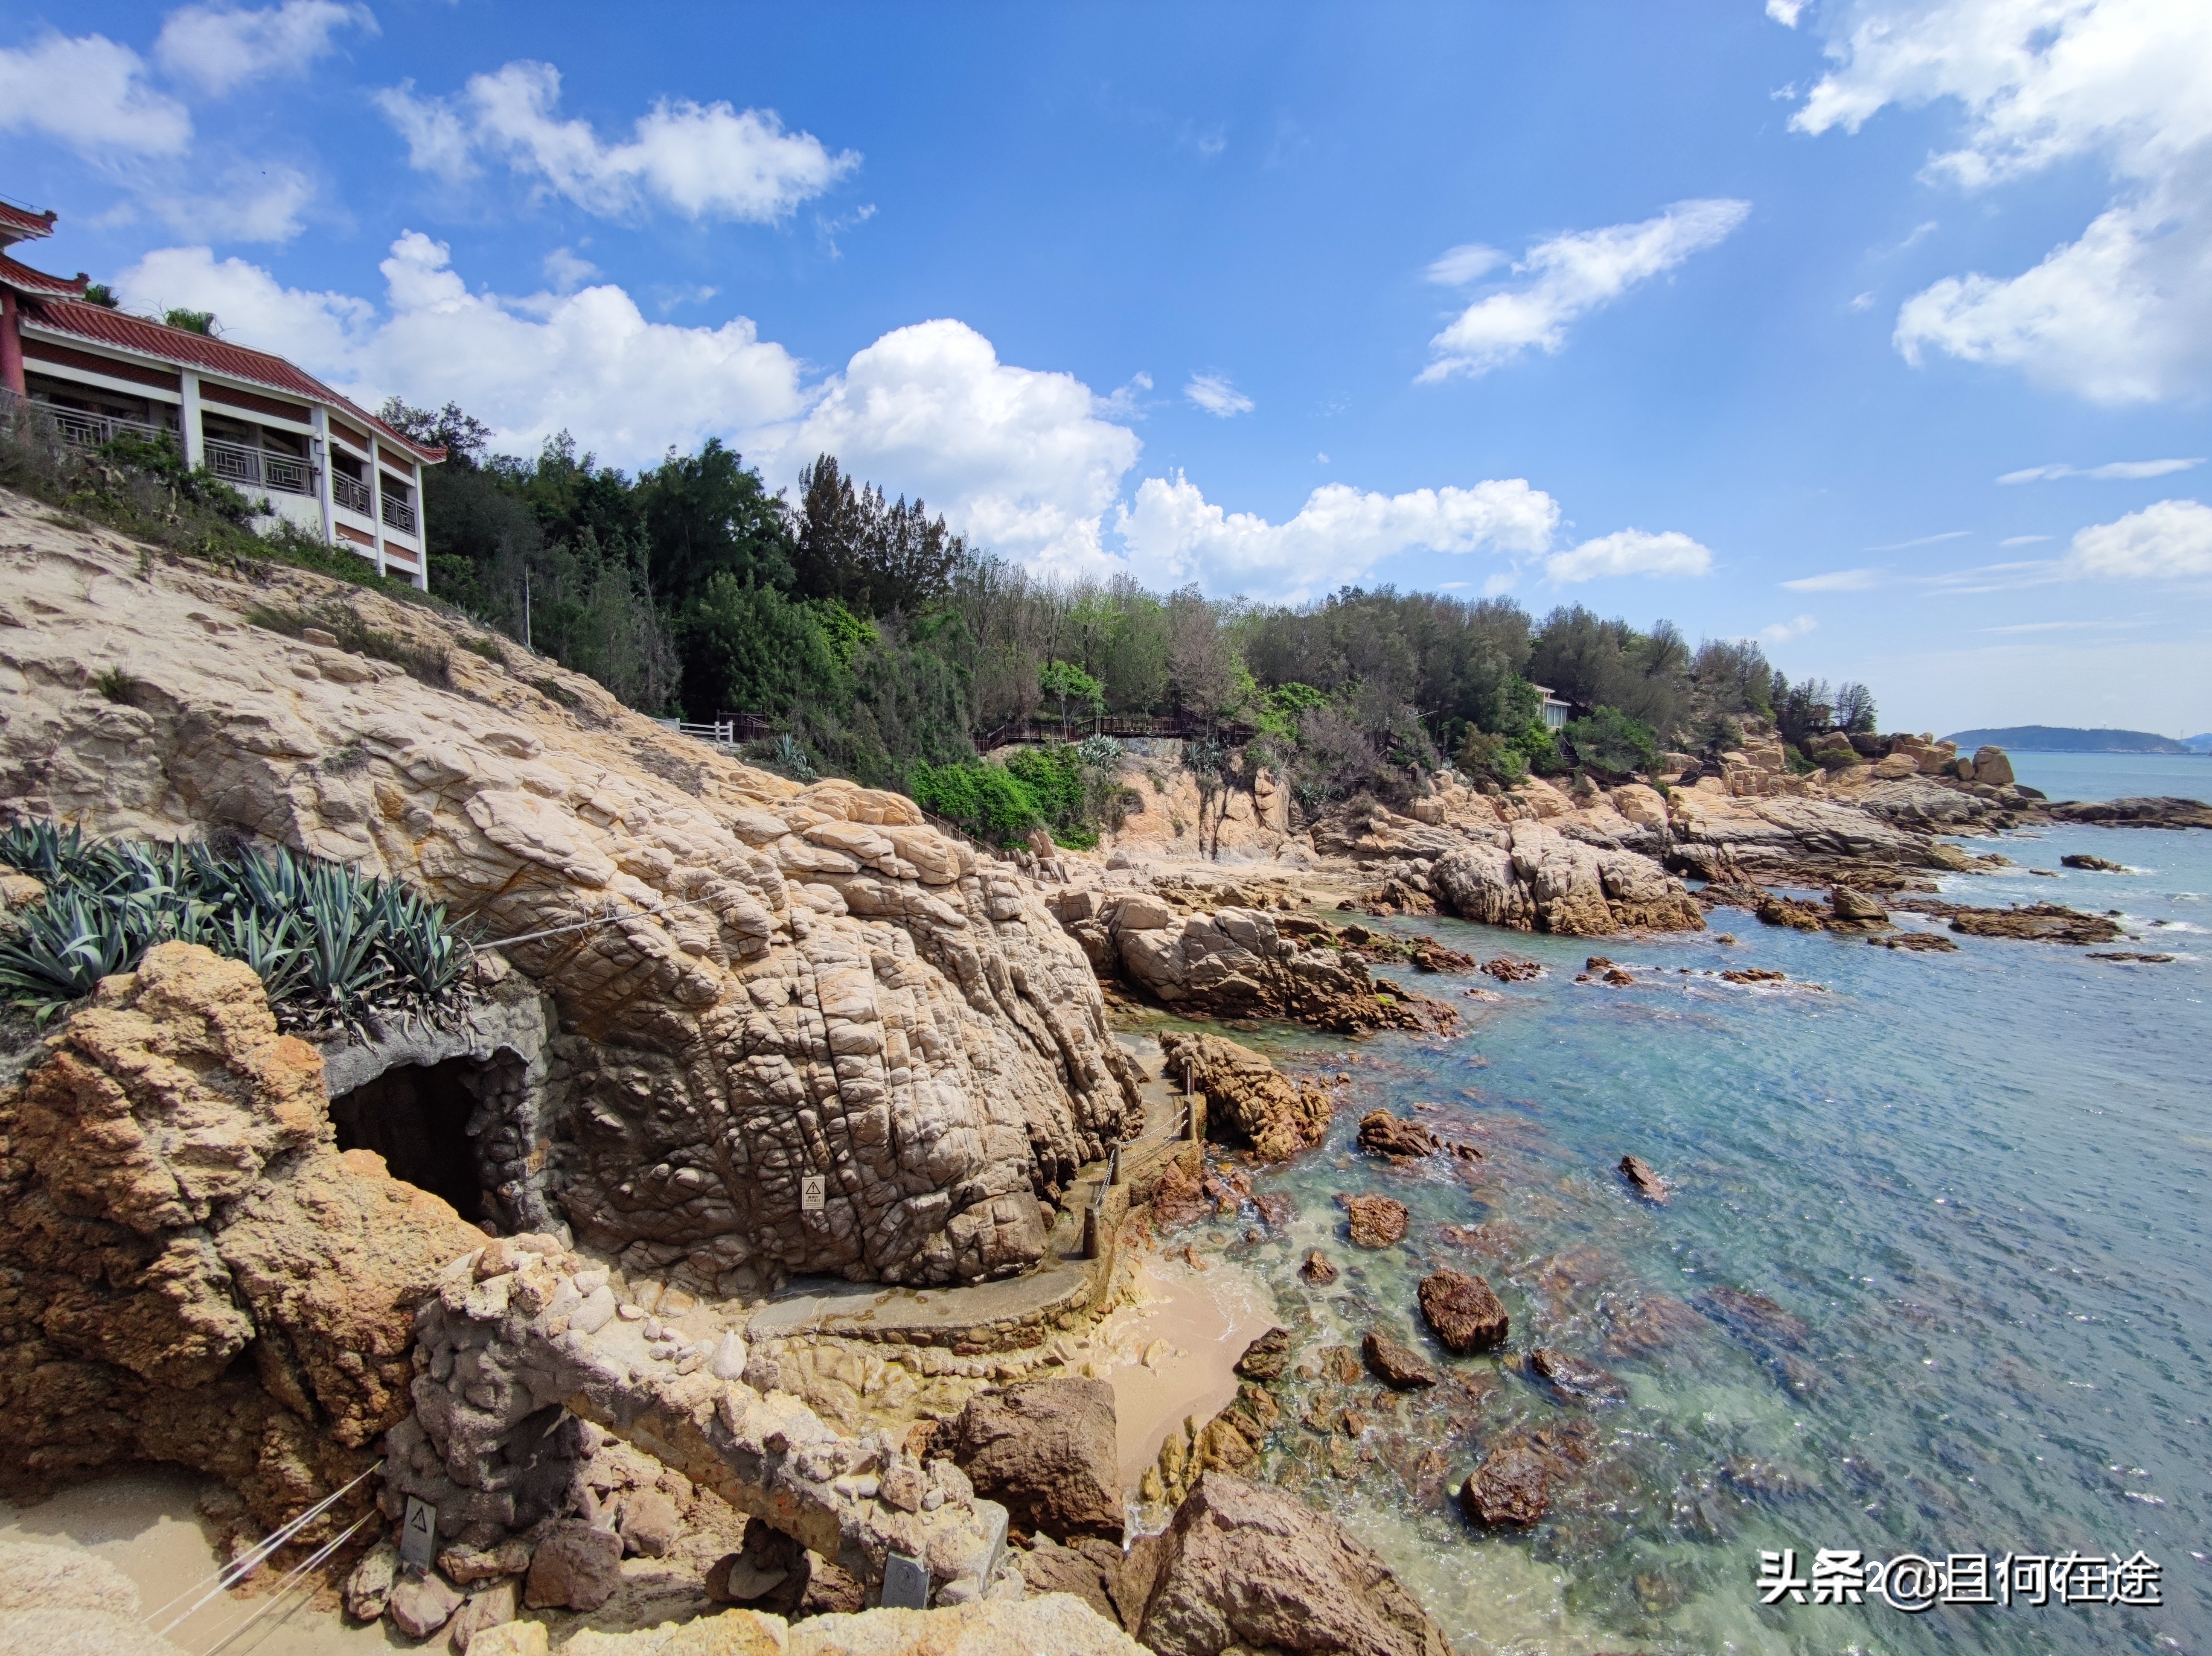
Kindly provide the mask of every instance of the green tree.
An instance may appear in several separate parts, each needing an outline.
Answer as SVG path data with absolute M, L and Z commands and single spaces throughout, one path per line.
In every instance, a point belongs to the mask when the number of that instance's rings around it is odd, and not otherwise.
M 1047 661 L 1040 675 L 1040 691 L 1047 699 L 1056 703 L 1063 728 L 1069 722 L 1071 702 L 1093 715 L 1105 711 L 1103 685 L 1073 663 L 1055 660 Z

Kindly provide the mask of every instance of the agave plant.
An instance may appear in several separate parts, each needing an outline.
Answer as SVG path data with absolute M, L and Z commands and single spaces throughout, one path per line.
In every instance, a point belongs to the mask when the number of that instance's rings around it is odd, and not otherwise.
M 86 841 L 80 828 L 43 819 L 27 819 L 0 829 L 0 861 L 48 883 L 86 879 L 93 870 L 97 855 L 96 848 Z
M 41 1024 L 59 1007 L 88 995 L 102 977 L 132 969 L 148 946 L 143 935 L 130 927 L 127 910 L 80 891 L 51 892 L 44 903 L 17 916 L 13 928 L 0 935 L 0 991 L 19 1004 L 31 1006 Z

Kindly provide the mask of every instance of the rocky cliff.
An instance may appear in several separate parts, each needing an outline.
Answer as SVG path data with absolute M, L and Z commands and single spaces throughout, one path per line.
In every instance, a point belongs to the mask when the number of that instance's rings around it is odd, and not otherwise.
M 834 782 L 802 790 L 625 709 L 599 688 L 445 613 L 282 569 L 230 574 L 147 557 L 105 533 L 65 529 L 19 496 L 0 497 L 0 799 L 102 832 L 255 835 L 406 880 L 446 903 L 510 960 L 549 995 L 560 1019 L 546 1088 L 522 1118 L 478 1123 L 498 1216 L 517 1225 L 551 1203 L 587 1245 L 714 1293 L 751 1291 L 795 1271 L 918 1283 L 975 1279 L 1021 1269 L 1045 1242 L 1038 1201 L 1121 1135 L 1136 1097 L 1087 962 L 1023 877 L 926 825 L 909 801 Z M 801 1206 L 810 1175 L 825 1181 L 822 1207 Z
M 137 973 L 114 977 L 52 1038 L 50 1054 L 0 1099 L 0 1412 L 8 1422 L 0 1482 L 33 1491 L 137 1458 L 174 1461 L 228 1482 L 267 1522 L 289 1516 L 371 1465 L 377 1437 L 408 1414 L 414 1310 L 450 1258 L 483 1240 L 443 1202 L 390 1177 L 374 1154 L 337 1150 L 315 1049 L 280 1033 L 253 971 L 191 945 L 167 944 L 149 952 Z

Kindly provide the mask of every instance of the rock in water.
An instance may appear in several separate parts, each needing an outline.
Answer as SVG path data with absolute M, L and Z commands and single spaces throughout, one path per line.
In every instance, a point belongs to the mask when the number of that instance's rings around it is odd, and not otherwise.
M 1273 916 L 1250 909 L 1224 908 L 1212 914 L 1175 917 L 1156 897 L 1140 893 L 1121 899 L 1106 918 L 1100 935 L 1126 975 L 1168 1007 L 1219 1015 L 1281 1018 L 1346 1032 L 1382 1027 L 1449 1028 L 1457 1019 L 1452 1009 L 1400 986 L 1377 983 L 1358 954 L 1322 947 L 1302 948 L 1281 935 Z
M 1386 1196 L 1369 1195 L 1351 1198 L 1346 1203 L 1350 1239 L 1358 1246 L 1380 1249 L 1401 1240 L 1408 1229 L 1409 1214 L 1404 1204 Z
M 1206 1097 L 1208 1135 L 1243 1139 L 1262 1161 L 1283 1160 L 1319 1143 L 1326 1135 L 1334 1108 L 1328 1093 L 1310 1083 L 1291 1083 L 1262 1055 L 1218 1036 L 1171 1032 L 1160 1038 L 1166 1077 L 1180 1082 L 1187 1076 Z
M 621 1584 L 622 1540 L 614 1532 L 575 1522 L 562 1522 L 538 1548 L 527 1580 L 524 1602 L 531 1608 L 556 1607 L 582 1611 L 596 1610 L 611 1598 Z
M 1332 1521 L 1287 1494 L 1211 1470 L 1193 1487 L 1167 1531 L 1132 1553 L 1125 1568 L 1123 1603 L 1141 1604 L 1137 1637 L 1156 1656 L 1217 1656 L 1227 1647 L 1378 1656 L 1450 1656 L 1443 1633 L 1379 1558 Z
M 2127 872 L 2126 866 L 2090 854 L 2064 854 L 2060 860 L 2063 867 L 2086 871 L 2123 873 Z
M 1325 1285 L 1334 1282 L 1339 1273 L 1334 1263 L 1316 1250 L 1310 1251 L 1300 1268 L 1299 1275 L 1305 1280 L 1317 1285 Z
M 1703 911 L 1680 880 L 1641 853 L 1586 844 L 1542 822 L 1523 820 L 1492 832 L 1490 842 L 1464 844 L 1436 860 L 1430 878 L 1447 905 L 1462 918 L 1477 922 L 1579 936 L 1601 936 L 1635 928 L 1659 930 L 1702 930 Z
M 1423 1123 L 1395 1116 L 1386 1110 L 1376 1109 L 1362 1117 L 1358 1133 L 1358 1148 L 1366 1154 L 1393 1158 L 1417 1158 L 1431 1154 L 1439 1147 L 1435 1135 Z
M 1270 1381 L 1280 1378 L 1287 1366 L 1290 1336 L 1288 1330 L 1278 1327 L 1270 1329 L 1249 1343 L 1235 1366 L 1235 1373 L 1242 1379 L 1261 1381 Z
M 1522 1440 L 1514 1436 L 1494 1446 L 1462 1486 L 1460 1495 L 1462 1507 L 1469 1519 L 1486 1526 L 1530 1525 L 1542 1519 L 1549 1504 L 1549 1477 L 1541 1458 Z
M 1503 1344 L 1509 1334 L 1509 1312 L 1484 1279 L 1447 1269 L 1425 1277 L 1419 1287 L 1418 1298 L 1425 1319 L 1446 1349 L 1462 1355 Z
M 1442 1378 L 1437 1370 L 1413 1349 L 1376 1331 L 1370 1330 L 1363 1339 L 1362 1355 L 1368 1370 L 1386 1385 L 1401 1391 L 1436 1385 Z
M 1665 1205 L 1670 1198 L 1670 1188 L 1656 1172 L 1641 1158 L 1632 1154 L 1623 1156 L 1619 1170 L 1639 1195 L 1656 1204 Z
M 1549 1347 L 1538 1347 L 1529 1353 L 1529 1367 L 1537 1375 L 1563 1392 L 1578 1397 L 1615 1397 L 1626 1395 L 1626 1389 L 1615 1377 Z
M 1838 886 L 1830 893 L 1830 906 L 1835 929 L 1887 924 L 1887 912 L 1879 902 L 1848 886 Z
M 1057 1379 L 1035 1381 L 974 1397 L 960 1416 L 954 1458 L 981 1496 L 1003 1502 L 1015 1527 L 1049 1534 L 1063 1541 L 1085 1534 L 1120 1541 L 1124 1513 L 1117 1458 L 1117 1425 L 1112 1386 L 1103 1379 Z

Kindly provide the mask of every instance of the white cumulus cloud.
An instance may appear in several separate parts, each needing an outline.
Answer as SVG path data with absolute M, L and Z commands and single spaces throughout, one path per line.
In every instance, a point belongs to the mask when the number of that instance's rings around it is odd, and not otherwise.
M 0 48 L 0 131 L 50 137 L 91 155 L 175 155 L 187 149 L 193 133 L 190 116 L 180 103 L 147 84 L 146 66 L 136 52 L 97 34 L 72 38 L 49 33 L 26 49 Z
M 1237 390 L 1227 375 L 1213 373 L 1194 373 L 1184 388 L 1184 395 L 1192 405 L 1218 417 L 1227 418 L 1252 411 L 1255 406 L 1252 399 Z
M 2069 575 L 2134 578 L 2197 578 L 2212 576 L 2212 508 L 2193 500 L 2166 500 L 2121 517 L 2113 522 L 2085 527 L 2075 535 L 2063 568 Z
M 1073 375 L 1003 364 L 985 337 L 957 320 L 935 320 L 894 330 L 854 356 L 794 429 L 778 434 L 766 462 L 775 480 L 787 480 L 819 453 L 834 453 L 848 471 L 927 501 L 975 545 L 1014 558 L 1071 569 L 1097 567 L 1107 556 L 1100 544 L 1099 525 L 1141 449 L 1136 434 L 1107 417 L 1114 409 Z
M 583 119 L 559 119 L 560 75 L 550 64 L 520 61 L 471 78 L 453 100 L 416 96 L 411 82 L 379 93 L 375 101 L 409 143 L 410 165 L 454 181 L 475 174 L 481 156 L 492 157 L 592 213 L 613 217 L 632 213 L 650 198 L 691 217 L 773 222 L 830 188 L 860 164 L 857 152 L 831 153 L 810 133 L 787 131 L 774 112 L 664 99 L 635 122 L 629 142 L 605 143 Z
M 204 247 L 151 253 L 118 278 L 119 295 L 134 310 L 179 305 L 216 311 L 228 338 L 286 356 L 372 405 L 389 393 L 435 404 L 452 398 L 493 426 L 500 446 L 526 452 L 565 427 L 605 460 L 632 466 L 655 460 L 672 442 L 681 447 L 796 417 L 805 407 L 797 362 L 779 345 L 758 340 L 753 323 L 741 317 L 715 327 L 684 327 L 647 321 L 625 291 L 611 284 L 511 300 L 471 292 L 451 266 L 447 247 L 410 231 L 396 240 L 380 268 L 387 283 L 382 307 L 346 295 L 284 288 L 266 271 L 235 258 L 217 261 Z
M 1929 159 L 1928 174 L 1971 190 L 1990 187 L 2079 157 L 2101 161 L 2113 186 L 2112 199 L 2075 240 L 2060 245 L 2031 269 L 2008 277 L 1972 272 L 1942 278 L 1903 304 L 1893 338 L 1899 351 L 1917 364 L 1928 351 L 2021 370 L 2036 381 L 2108 404 L 2174 399 L 2212 381 L 2212 9 L 2196 0 L 1858 0 L 1835 8 L 1827 49 L 1833 66 L 1806 97 L 1792 124 L 1807 133 L 1857 130 L 1882 107 L 1956 100 L 1967 117 L 1963 143 Z
M 1701 576 L 1711 572 L 1711 551 L 1683 533 L 1671 531 L 1654 533 L 1631 527 L 1590 539 L 1549 556 L 1545 562 L 1546 573 L 1554 583 L 1571 584 L 1601 578 L 1631 575 L 1668 576 Z
M 1468 488 L 1422 489 L 1390 496 L 1335 484 L 1316 488 L 1294 517 L 1275 524 L 1255 514 L 1226 512 L 1180 472 L 1172 478 L 1147 478 L 1137 489 L 1133 505 L 1120 511 L 1117 526 L 1131 566 L 1146 581 L 1171 587 L 1200 577 L 1213 589 L 1249 591 L 1291 599 L 1304 598 L 1363 576 L 1383 559 L 1404 551 L 1537 553 L 1547 548 L 1560 516 L 1553 499 L 1522 479 L 1483 481 Z
M 1488 373 L 1532 347 L 1553 354 L 1564 347 L 1568 324 L 1725 239 L 1748 216 L 1748 202 L 1708 198 L 1677 203 L 1648 221 L 1559 235 L 1532 246 L 1512 270 L 1528 282 L 1478 299 L 1431 341 L 1434 361 L 1419 376 L 1424 382 Z M 1432 279 L 1462 282 L 1486 268 L 1475 256 L 1489 250 L 1462 247 L 1443 255 L 1430 268 Z
M 332 38 L 339 30 L 355 27 L 372 34 L 379 32 L 375 19 L 365 5 L 337 3 L 337 0 L 287 0 L 283 5 L 259 10 L 217 5 L 187 5 L 168 15 L 157 39 L 154 54 L 169 75 L 195 82 L 212 94 L 222 95 L 246 82 L 272 74 L 297 74 L 336 48 Z
M 1804 635 L 1816 629 L 1818 623 L 1810 614 L 1801 614 L 1790 620 L 1772 624 L 1759 630 L 1756 636 L 1764 642 L 1778 645 Z

